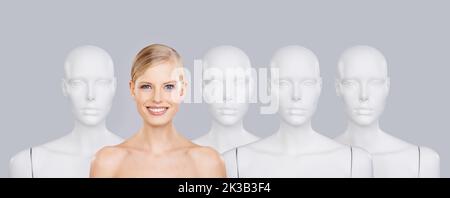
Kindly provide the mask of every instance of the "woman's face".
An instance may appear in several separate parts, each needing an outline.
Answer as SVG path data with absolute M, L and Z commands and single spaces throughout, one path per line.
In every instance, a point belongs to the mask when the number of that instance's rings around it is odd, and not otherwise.
M 171 62 L 164 62 L 148 68 L 142 75 L 137 78 L 135 82 L 130 81 L 130 87 L 131 93 L 136 103 L 138 111 L 145 123 L 154 126 L 162 126 L 171 123 L 179 107 L 179 105 L 184 95 L 186 85 L 183 79 L 182 67 L 177 67 L 175 63 Z

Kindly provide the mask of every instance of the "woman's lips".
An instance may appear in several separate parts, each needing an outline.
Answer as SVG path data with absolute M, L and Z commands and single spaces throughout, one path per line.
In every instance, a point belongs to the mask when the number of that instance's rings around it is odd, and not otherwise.
M 158 116 L 160 116 L 166 113 L 169 107 L 156 107 L 150 106 L 152 107 L 147 107 L 147 109 L 151 115 Z

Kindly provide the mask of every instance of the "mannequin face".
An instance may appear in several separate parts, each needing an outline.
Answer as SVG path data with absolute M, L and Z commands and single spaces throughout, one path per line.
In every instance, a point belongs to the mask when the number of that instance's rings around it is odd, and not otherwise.
M 186 84 L 183 80 L 184 79 L 181 72 L 182 68 L 177 66 L 174 62 L 168 61 L 149 67 L 142 75 L 137 78 L 135 82 L 130 81 L 130 87 L 131 93 L 135 101 L 139 113 L 146 123 L 152 126 L 161 126 L 170 124 L 179 108 L 179 104 L 183 98 Z
M 289 50 L 285 50 L 279 54 L 277 60 L 273 62 L 273 66 L 278 67 L 279 71 L 279 78 L 273 78 L 273 85 L 275 89 L 270 90 L 275 94 L 278 94 L 279 102 L 279 115 L 285 122 L 293 126 L 298 126 L 310 121 L 312 116 L 315 112 L 320 94 L 321 90 L 321 80 L 319 73 L 318 62 L 315 55 L 293 49 Z
M 65 95 L 70 99 L 72 106 L 72 111 L 76 119 L 85 125 L 92 126 L 96 125 L 104 121 L 110 110 L 115 92 L 116 82 L 114 75 L 113 64 L 109 55 L 103 50 L 99 48 L 91 46 L 85 46 L 73 50 L 69 55 L 66 61 L 66 75 L 63 81 L 63 90 Z
M 210 113 L 216 121 L 224 125 L 233 125 L 242 120 L 248 109 L 248 100 L 250 92 L 249 86 L 251 82 L 251 77 L 247 72 L 250 67 L 250 63 L 247 56 L 241 51 L 235 48 L 229 47 L 220 47 L 210 51 L 204 60 L 203 87 L 204 100 L 208 103 Z
M 359 52 L 357 51 L 347 55 L 340 63 L 340 78 L 337 83 L 338 84 L 337 91 L 342 98 L 346 107 L 346 112 L 351 121 L 361 126 L 366 126 L 377 122 L 384 109 L 389 90 L 389 80 L 386 69 L 385 61 L 381 54 L 376 56 L 372 53 L 368 52 Z

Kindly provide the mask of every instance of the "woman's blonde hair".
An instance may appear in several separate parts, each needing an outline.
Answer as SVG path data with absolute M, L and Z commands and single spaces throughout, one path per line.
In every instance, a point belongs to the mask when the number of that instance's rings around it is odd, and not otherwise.
M 135 82 L 137 78 L 143 74 L 147 69 L 159 63 L 172 62 L 178 66 L 182 66 L 182 62 L 181 57 L 176 50 L 168 46 L 161 44 L 153 44 L 146 47 L 139 51 L 134 60 L 131 71 L 131 78 L 132 82 Z

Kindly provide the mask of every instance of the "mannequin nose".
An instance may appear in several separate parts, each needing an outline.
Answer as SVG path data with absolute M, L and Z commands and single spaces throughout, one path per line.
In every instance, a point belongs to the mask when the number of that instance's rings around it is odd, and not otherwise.
M 88 89 L 87 100 L 91 101 L 95 100 L 96 96 L 94 88 L 95 87 L 91 84 L 89 84 Z
M 292 92 L 292 100 L 296 101 L 301 100 L 302 96 L 302 91 L 300 86 L 296 84 L 294 84 Z
M 224 102 L 228 102 L 232 100 L 234 96 L 234 93 L 235 89 L 232 84 L 225 84 L 225 87 L 223 89 L 223 94 L 222 92 L 223 100 Z
M 367 87 L 363 85 L 362 87 L 361 85 L 359 99 L 361 102 L 364 102 L 368 100 L 369 98 Z

